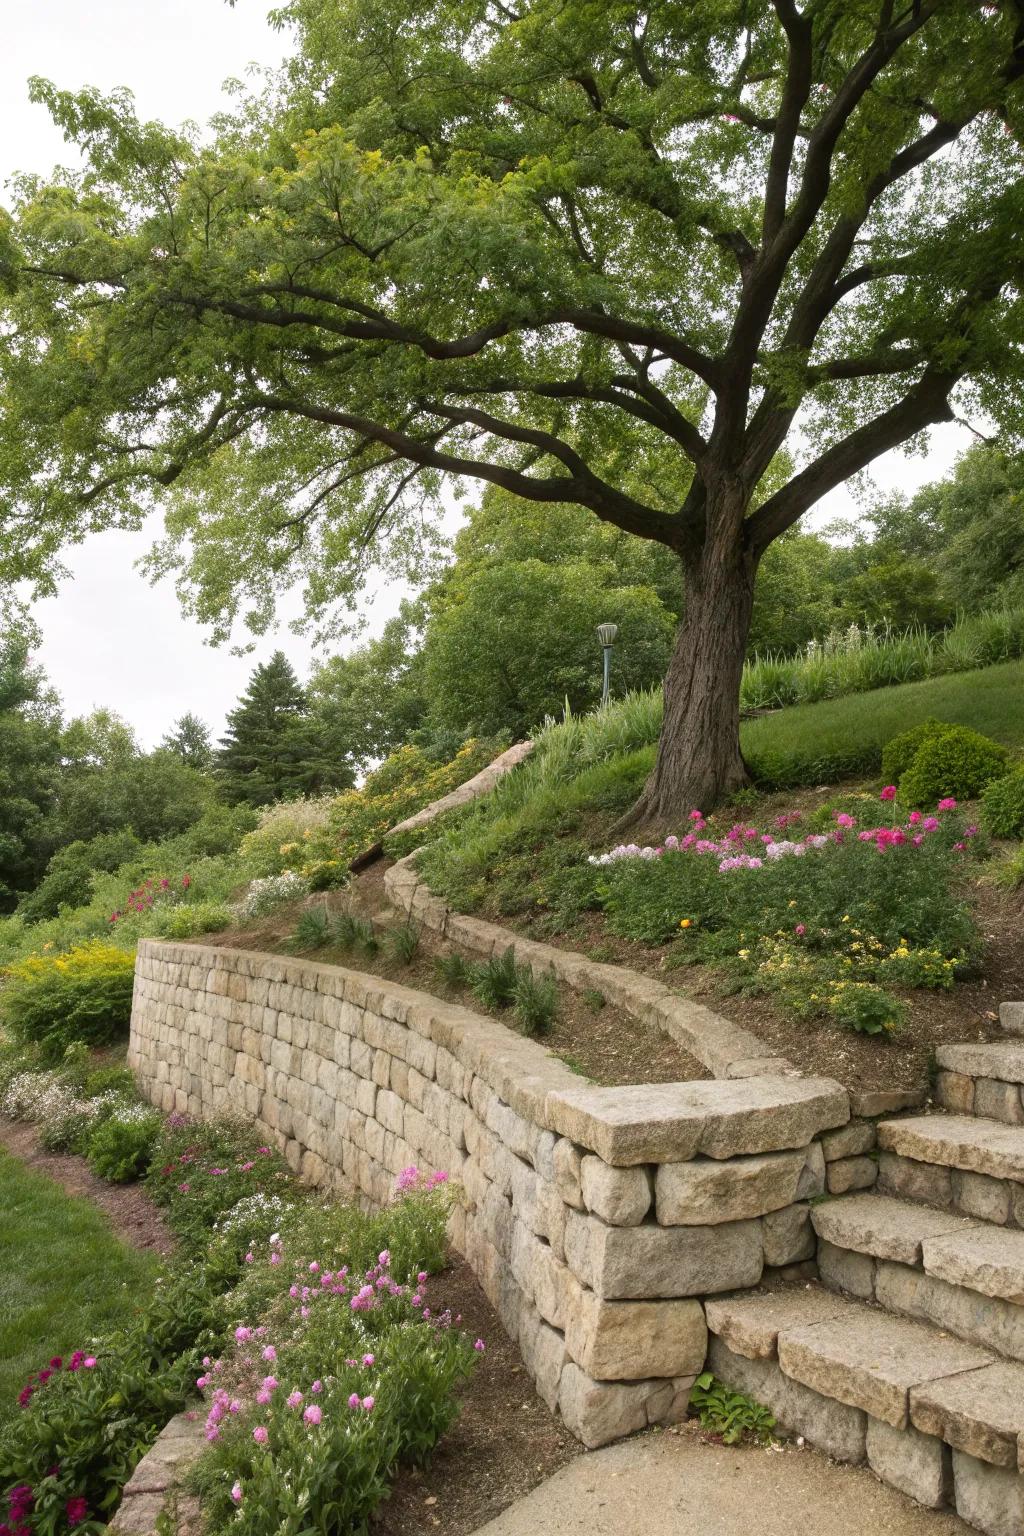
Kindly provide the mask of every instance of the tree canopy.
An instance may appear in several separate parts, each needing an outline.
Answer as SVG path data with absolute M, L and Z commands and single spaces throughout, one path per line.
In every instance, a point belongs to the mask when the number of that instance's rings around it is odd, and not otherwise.
M 664 812 L 683 795 L 717 795 L 742 780 L 735 702 L 759 558 L 822 495 L 885 451 L 964 408 L 1020 428 L 1023 14 L 1019 0 L 701 0 L 601 6 L 589 0 L 454 0 L 442 6 L 399 0 L 293 0 L 278 13 L 296 48 L 280 75 L 216 122 L 214 139 L 137 120 L 129 95 L 32 88 L 88 157 L 82 174 L 23 180 L 0 243 L 7 320 L 0 338 L 0 490 L 9 506 L 0 547 L 2 573 L 50 582 L 61 547 L 97 526 L 131 526 L 168 489 L 167 535 L 150 568 L 179 571 L 191 608 L 222 635 L 239 614 L 265 628 L 282 581 L 302 580 L 315 618 L 353 593 L 373 558 L 403 574 L 431 557 L 431 521 L 446 481 L 483 480 L 543 506 L 568 502 L 676 552 L 689 594 L 666 694 L 666 725 L 647 812 Z M 804 463 L 769 495 L 758 491 L 799 420 Z
M 219 792 L 229 804 L 245 803 L 254 806 L 330 788 L 348 787 L 354 780 L 347 759 L 333 760 L 317 720 L 311 716 L 306 695 L 284 653 L 276 650 L 268 662 L 256 666 L 243 696 L 227 718 L 227 731 L 214 758 Z

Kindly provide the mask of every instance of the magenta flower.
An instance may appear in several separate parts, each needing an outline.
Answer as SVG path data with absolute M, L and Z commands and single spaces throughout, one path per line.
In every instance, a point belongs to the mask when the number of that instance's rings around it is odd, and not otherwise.
M 484 1341 L 479 1337 L 475 1342 L 473 1348 L 478 1352 L 483 1352 L 486 1348 Z
M 86 1356 L 82 1362 L 83 1367 L 86 1369 L 93 1369 L 97 1364 L 97 1358 L 93 1356 Z
M 375 1398 L 371 1395 L 362 1398 L 361 1407 L 364 1411 L 372 1411 L 375 1405 Z
M 954 797 L 945 797 L 938 802 L 937 810 L 941 811 L 956 810 L 958 803 Z
M 806 935 L 806 926 L 802 923 L 798 923 L 794 929 L 795 936 L 802 937 Z
M 233 1502 L 237 1505 L 242 1502 L 242 1490 L 240 1482 L 237 1478 L 231 1489 L 230 1494 Z
M 303 1396 L 298 1390 L 294 1390 L 288 1396 L 286 1400 L 288 1406 L 292 1408 L 296 1408 L 302 1404 Z
M 87 1518 L 88 1510 L 87 1500 L 79 1495 L 67 1501 L 65 1508 L 66 1517 L 69 1526 L 74 1527 L 80 1524 Z
M 354 1410 L 359 1408 L 361 1401 L 357 1393 L 351 1393 L 348 1399 L 348 1406 Z
M 887 785 L 882 790 L 879 798 L 883 801 L 891 801 L 895 800 L 897 793 L 897 787 L 894 785 Z

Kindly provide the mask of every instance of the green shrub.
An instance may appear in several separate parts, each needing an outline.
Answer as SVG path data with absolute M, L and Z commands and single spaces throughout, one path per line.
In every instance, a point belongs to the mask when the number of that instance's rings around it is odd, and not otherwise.
M 113 1183 L 124 1183 L 141 1177 L 147 1170 L 160 1132 L 161 1120 L 158 1114 L 142 1105 L 130 1105 L 101 1121 L 88 1136 L 86 1157 L 90 1166 L 97 1175 Z
M 464 957 L 458 952 L 435 956 L 434 969 L 439 981 L 445 986 L 453 990 L 458 990 L 468 985 L 470 977 L 470 969 Z
M 888 1034 L 898 1031 L 905 1021 L 906 1010 L 904 1005 L 881 988 L 868 982 L 842 980 L 832 984 L 827 1001 L 828 1012 L 837 1023 L 855 1032 L 876 1035 Z
M 184 904 L 160 911 L 155 916 L 152 931 L 162 937 L 177 940 L 186 940 L 202 933 L 222 931 L 231 925 L 233 920 L 231 911 L 225 903 L 211 901 L 200 901 L 194 903 Z
M 882 751 L 881 771 L 886 783 L 897 784 L 912 764 L 917 753 L 927 740 L 950 729 L 948 724 L 933 718 L 929 718 L 891 738 L 886 744 Z
M 981 803 L 981 820 L 985 828 L 991 835 L 1002 838 L 1024 838 L 1024 763 L 1007 774 L 990 782 L 983 791 Z
M 58 1061 L 68 1045 L 80 1041 L 92 1046 L 106 1044 L 127 1030 L 130 1018 L 134 976 L 134 954 L 98 940 L 76 946 L 61 956 L 32 955 L 6 968 L 6 982 L 0 995 L 0 1013 L 12 1036 L 20 1042 L 38 1042 L 45 1060 Z
M 1017 890 L 1024 884 L 1024 845 L 1015 849 L 1004 859 L 999 861 L 992 870 L 991 877 L 994 883 L 1006 889 Z
M 375 954 L 379 948 L 379 943 L 371 921 L 343 912 L 335 917 L 332 930 L 333 940 L 338 947 L 345 949 L 361 949 L 368 954 Z
M 1008 755 L 1005 747 L 966 727 L 956 726 L 927 736 L 916 752 L 910 765 L 899 779 L 900 798 L 908 806 L 933 808 L 942 798 L 974 799 L 987 785 L 1004 771 Z
M 84 1097 L 93 1098 L 106 1093 L 117 1093 L 129 1098 L 134 1098 L 136 1094 L 135 1077 L 128 1067 L 114 1066 L 107 1066 L 88 1071 L 82 1079 L 82 1092 Z
M 747 1395 L 729 1388 L 709 1371 L 698 1376 L 691 1393 L 690 1406 L 696 1410 L 702 1427 L 721 1437 L 725 1444 L 732 1445 L 750 1439 L 762 1444 L 770 1443 L 776 1420 L 770 1410 Z

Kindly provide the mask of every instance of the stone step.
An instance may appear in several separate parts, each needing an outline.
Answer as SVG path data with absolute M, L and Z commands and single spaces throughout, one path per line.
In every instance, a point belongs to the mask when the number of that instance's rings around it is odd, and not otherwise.
M 977 1219 L 1001 1225 L 1024 1227 L 1024 1127 L 1005 1124 L 992 1119 L 958 1114 L 934 1114 L 881 1122 L 878 1127 L 879 1163 L 878 1192 L 941 1208 L 952 1208 Z
M 857 1195 L 824 1202 L 812 1207 L 811 1218 L 818 1241 L 817 1259 L 821 1281 L 830 1289 L 928 1321 L 972 1343 L 991 1348 L 1016 1361 L 1024 1361 L 1024 1232 L 1003 1228 L 883 1195 Z
M 816 1288 L 789 1286 L 708 1301 L 709 1366 L 724 1383 L 768 1405 L 782 1428 L 798 1434 L 839 1460 L 866 1461 L 880 1478 L 932 1508 L 955 1507 L 962 1517 L 991 1536 L 1017 1536 L 1024 1527 L 1024 1366 L 1001 1359 L 994 1351 L 973 1346 L 940 1330 Z
M 1024 1040 L 1002 1040 L 989 1043 L 972 1043 L 941 1046 L 936 1053 L 939 1068 L 935 1088 L 935 1100 L 949 1111 L 981 1116 L 1012 1125 L 1024 1125 Z

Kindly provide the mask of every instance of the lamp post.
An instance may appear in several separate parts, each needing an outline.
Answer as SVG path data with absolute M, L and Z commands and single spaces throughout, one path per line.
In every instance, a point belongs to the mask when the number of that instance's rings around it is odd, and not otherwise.
M 603 650 L 603 686 L 601 703 L 602 707 L 608 703 L 610 690 L 610 664 L 612 647 L 617 636 L 618 626 L 612 623 L 604 623 L 597 626 L 597 634 Z

